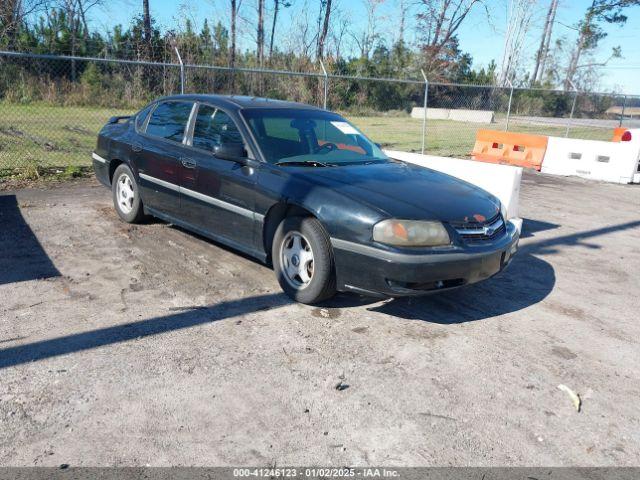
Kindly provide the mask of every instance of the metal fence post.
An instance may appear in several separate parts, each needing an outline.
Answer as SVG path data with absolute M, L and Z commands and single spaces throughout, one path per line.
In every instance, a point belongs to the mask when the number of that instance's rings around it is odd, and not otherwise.
M 509 131 L 510 115 L 512 103 L 512 100 L 514 88 L 512 83 L 510 79 L 508 78 L 505 80 L 507 81 L 510 88 L 510 92 L 508 104 L 508 108 L 505 127 L 505 131 Z
M 426 136 L 427 118 L 428 94 L 428 83 L 429 85 L 428 79 L 423 69 L 421 69 L 421 73 L 424 79 L 425 85 L 424 97 L 423 110 L 423 116 L 422 137 L 422 141 L 421 154 L 425 153 Z
M 567 124 L 565 135 L 565 138 L 567 138 L 569 134 L 570 129 L 574 113 L 578 95 L 578 90 L 574 83 L 570 80 L 569 81 L 569 82 L 571 86 L 574 90 L 574 96 L 571 110 L 570 115 L 568 119 Z
M 174 46 L 175 51 L 177 55 L 180 66 L 180 76 L 181 90 L 181 94 L 184 94 L 185 81 L 184 66 L 181 56 L 177 47 L 178 46 Z
M 627 96 L 625 95 L 624 94 L 623 99 L 622 109 L 619 121 L 619 126 L 622 127 L 624 117 L 625 113 L 626 106 L 627 100 Z
M 323 63 L 322 59 L 320 59 L 320 64 L 323 71 L 324 79 L 324 91 L 323 108 L 326 109 L 327 107 L 328 87 L 328 74 Z

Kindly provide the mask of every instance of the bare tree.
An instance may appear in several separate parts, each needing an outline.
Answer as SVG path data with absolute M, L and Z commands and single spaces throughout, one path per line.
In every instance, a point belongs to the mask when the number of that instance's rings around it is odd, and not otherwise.
M 325 44 L 329 30 L 329 23 L 331 12 L 332 0 L 321 0 L 321 16 L 323 17 L 321 30 L 319 31 L 318 38 L 316 53 L 316 57 L 320 60 L 324 58 L 324 54 Z
M 335 11 L 334 12 L 334 16 L 333 27 L 331 31 L 331 35 L 332 41 L 334 48 L 334 58 L 341 58 L 341 51 L 343 40 L 349 29 L 351 25 L 351 21 L 347 18 L 343 18 L 342 16 L 336 16 Z
M 484 3 L 481 0 L 420 0 L 420 11 L 416 16 L 423 34 L 421 47 L 425 57 L 424 61 L 428 76 L 434 74 L 446 63 L 444 55 L 452 43 L 458 30 L 476 4 Z
M 264 16 L 265 5 L 264 4 L 265 0 L 258 0 L 257 7 L 257 12 L 258 16 L 257 21 L 257 33 L 256 54 L 259 67 L 263 65 L 264 57 Z
M 274 11 L 272 21 L 269 49 L 269 57 L 271 58 L 273 51 L 274 42 L 276 27 L 278 16 L 280 6 L 287 8 L 291 6 L 291 3 L 283 0 L 274 0 Z
M 46 9 L 46 0 L 0 0 L 0 44 L 4 43 L 11 48 L 15 47 L 20 27 L 23 23 L 25 18 L 41 10 Z
M 540 80 L 544 77 L 545 67 L 550 48 L 550 43 L 559 0 L 551 0 L 547 15 L 539 49 L 537 53 L 534 69 L 531 79 L 532 84 Z
M 408 0 L 399 0 L 398 7 L 400 20 L 399 18 L 399 26 L 397 42 L 400 43 L 404 43 L 405 39 L 406 21 L 407 16 L 409 12 L 410 4 Z
M 151 59 L 153 54 L 152 49 L 152 41 L 151 20 L 149 0 L 143 0 L 143 26 L 144 40 L 147 52 L 147 58 Z
M 290 28 L 284 42 L 287 46 L 288 52 L 293 52 L 304 59 L 308 59 L 312 56 L 313 52 L 317 50 L 317 35 L 318 31 L 314 28 L 313 23 L 310 19 L 309 6 L 306 0 L 300 7 L 294 17 L 293 25 Z
M 583 19 L 579 24 L 577 29 L 579 33 L 567 70 L 564 85 L 564 89 L 570 89 L 575 75 L 579 68 L 595 66 L 592 63 L 584 65 L 580 65 L 581 56 L 587 51 L 594 51 L 598 44 L 607 34 L 601 27 L 601 23 L 624 25 L 627 20 L 627 16 L 622 13 L 623 9 L 632 6 L 640 5 L 640 0 L 593 0 L 590 6 L 587 10 Z M 620 56 L 620 47 L 613 48 L 613 53 L 609 59 Z M 606 64 L 606 62 L 601 62 L 600 65 Z
M 93 8 L 98 5 L 104 4 L 104 0 L 76 0 L 78 7 L 78 14 L 83 27 L 83 38 L 86 42 L 89 38 L 89 29 L 87 20 L 88 12 Z
M 525 38 L 530 28 L 535 5 L 538 0 L 509 0 L 509 12 L 507 20 L 507 29 L 505 34 L 505 38 L 502 62 L 500 74 L 500 84 L 504 86 L 508 83 L 508 79 L 513 79 L 520 61 Z
M 280 4 L 280 0 L 274 0 L 274 11 L 272 21 L 271 33 L 270 37 L 269 50 L 269 58 L 271 58 L 273 51 L 274 40 L 278 14 Z
M 231 42 L 229 57 L 229 64 L 232 68 L 235 67 L 236 59 L 237 23 L 238 8 L 239 6 L 237 0 L 230 0 L 231 14 L 230 28 Z
M 377 9 L 386 0 L 364 0 L 365 8 L 367 12 L 367 23 L 365 29 L 361 34 L 360 39 L 353 37 L 360 49 L 361 58 L 369 58 L 370 53 L 379 37 L 379 34 L 377 26 Z

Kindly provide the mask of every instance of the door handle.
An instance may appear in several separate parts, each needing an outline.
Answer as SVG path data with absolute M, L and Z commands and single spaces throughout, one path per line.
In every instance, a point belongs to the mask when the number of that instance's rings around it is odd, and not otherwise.
M 139 143 L 133 143 L 131 147 L 133 152 L 141 152 L 142 150 L 142 145 Z
M 187 168 L 192 169 L 196 168 L 196 162 L 190 159 L 186 158 L 181 158 L 181 162 L 184 167 Z

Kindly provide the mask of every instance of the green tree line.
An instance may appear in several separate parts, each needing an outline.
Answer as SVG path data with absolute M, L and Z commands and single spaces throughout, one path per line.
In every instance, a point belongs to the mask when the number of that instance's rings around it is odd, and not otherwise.
M 187 19 L 181 29 L 161 31 L 148 11 L 148 2 L 143 15 L 133 18 L 130 25 L 113 27 L 105 33 L 89 27 L 86 20 L 88 5 L 81 0 L 68 0 L 65 7 L 47 8 L 38 15 L 23 16 L 9 28 L 6 14 L 0 17 L 0 48 L 19 52 L 155 62 L 163 65 L 140 65 L 65 59 L 1 58 L 0 95 L 4 101 L 26 103 L 37 101 L 63 105 L 92 105 L 122 107 L 137 107 L 155 97 L 180 92 L 180 69 L 169 64 L 177 64 L 176 47 L 187 66 L 185 70 L 186 91 L 257 95 L 321 104 L 323 93 L 323 78 L 239 72 L 232 68 L 252 67 L 320 73 L 319 59 L 323 60 L 330 73 L 347 76 L 421 79 L 421 71 L 426 71 L 431 82 L 429 105 L 433 107 L 482 109 L 505 111 L 509 91 L 496 87 L 496 63 L 491 62 L 488 68 L 474 69 L 472 56 L 461 50 L 456 32 L 463 18 L 454 25 L 432 24 L 432 18 L 423 13 L 417 16 L 423 35 L 417 46 L 409 47 L 402 32 L 393 42 L 378 38 L 363 39 L 360 55 L 344 56 L 335 51 L 328 52 L 324 44 L 306 53 L 280 50 L 273 40 L 276 24 L 274 15 L 268 51 L 264 47 L 264 25 L 261 30 L 263 45 L 238 51 L 232 21 L 231 30 L 220 21 L 212 25 L 205 19 L 199 30 Z M 329 108 L 354 111 L 407 111 L 423 103 L 424 86 L 419 83 L 384 82 L 331 79 L 328 102 Z M 514 110 L 524 114 L 566 115 L 571 107 L 570 94 L 519 91 L 514 94 Z M 324 27 L 330 13 L 331 1 L 321 0 L 323 18 L 317 22 Z M 583 107 L 602 113 L 612 102 L 591 103 Z M 277 0 L 275 5 L 282 9 L 291 4 Z M 488 85 L 482 88 L 466 88 L 465 84 Z M 203 66 L 225 67 L 229 70 L 208 69 Z M 327 33 L 321 28 L 318 38 Z

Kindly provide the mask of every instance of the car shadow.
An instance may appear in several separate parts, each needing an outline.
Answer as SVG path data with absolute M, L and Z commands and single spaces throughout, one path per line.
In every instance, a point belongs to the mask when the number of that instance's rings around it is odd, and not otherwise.
M 263 311 L 281 307 L 293 303 L 284 293 L 260 295 L 222 302 L 206 307 L 189 308 L 165 315 L 151 318 L 58 337 L 0 349 L 0 369 L 105 346 L 148 337 L 214 322 L 259 311 Z
M 521 236 L 521 238 L 525 238 L 534 237 L 536 233 L 554 229 L 559 228 L 561 225 L 553 223 L 532 219 L 523 219 L 523 226 Z
M 146 225 L 164 225 L 172 229 L 199 240 L 221 249 L 234 255 L 245 259 L 259 265 L 268 267 L 266 264 L 257 258 L 206 236 L 200 234 L 159 218 L 149 215 L 144 219 L 143 224 Z
M 45 251 L 32 230 L 22 215 L 15 195 L 1 195 L 0 200 L 0 285 L 17 282 L 61 276 L 59 272 Z

